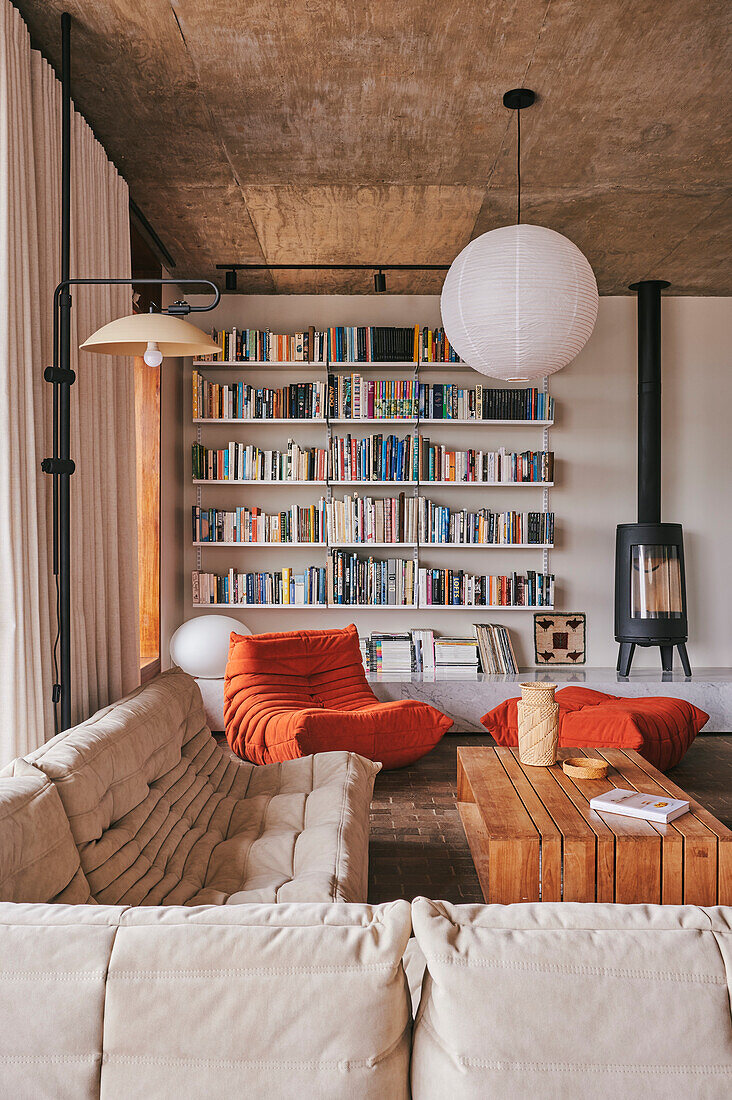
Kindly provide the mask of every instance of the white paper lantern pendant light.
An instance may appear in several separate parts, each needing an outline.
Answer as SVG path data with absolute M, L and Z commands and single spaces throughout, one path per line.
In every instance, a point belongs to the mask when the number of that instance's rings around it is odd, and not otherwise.
M 485 233 L 469 243 L 454 260 L 445 279 L 441 297 L 442 320 L 448 340 L 467 364 L 487 376 L 513 382 L 534 380 L 552 374 L 575 359 L 594 329 L 598 307 L 597 283 L 590 264 L 580 250 L 563 235 L 545 227 L 521 223 L 520 128 L 521 111 L 535 102 L 535 93 L 528 89 L 515 89 L 504 94 L 502 103 L 517 114 L 517 223 Z

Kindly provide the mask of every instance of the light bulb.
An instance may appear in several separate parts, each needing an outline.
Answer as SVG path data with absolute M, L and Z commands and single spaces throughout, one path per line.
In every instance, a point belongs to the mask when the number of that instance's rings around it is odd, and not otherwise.
M 158 367 L 161 365 L 163 358 L 163 354 L 159 349 L 157 343 L 153 341 L 148 341 L 147 348 L 143 355 L 144 361 L 149 367 Z

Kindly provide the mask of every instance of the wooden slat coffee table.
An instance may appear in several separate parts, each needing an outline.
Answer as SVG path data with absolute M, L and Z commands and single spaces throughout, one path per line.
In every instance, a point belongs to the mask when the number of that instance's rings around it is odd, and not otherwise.
M 517 749 L 475 746 L 457 748 L 458 807 L 486 902 L 558 901 L 732 905 L 732 832 L 699 804 L 634 751 L 614 749 L 560 749 L 560 756 L 601 756 L 611 764 L 606 780 L 569 779 L 558 764 L 552 767 L 531 767 L 520 764 Z M 588 800 L 616 786 L 689 800 L 692 810 L 668 825 L 653 825 L 645 821 L 592 811 Z

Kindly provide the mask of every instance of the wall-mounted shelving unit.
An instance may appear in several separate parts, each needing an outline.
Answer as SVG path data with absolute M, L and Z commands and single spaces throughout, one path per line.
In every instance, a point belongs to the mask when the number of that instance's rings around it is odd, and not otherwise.
M 431 382 L 456 382 L 468 388 L 480 383 L 487 389 L 511 388 L 472 371 L 466 364 L 445 362 L 416 363 L 412 361 L 373 362 L 233 361 L 195 361 L 194 368 L 204 376 L 225 374 L 228 382 L 242 381 L 249 375 L 279 376 L 271 382 L 276 386 L 293 381 L 327 381 L 329 374 L 356 373 L 389 377 L 401 373 L 404 378 L 417 383 L 429 374 Z M 305 430 L 313 428 L 325 433 L 325 448 L 330 449 L 333 428 L 377 430 L 382 427 L 403 427 L 417 440 L 421 428 L 460 429 L 460 447 L 486 447 L 485 434 L 503 429 L 541 432 L 541 450 L 549 451 L 549 430 L 554 424 L 554 419 L 530 420 L 511 419 L 394 417 L 331 418 L 327 417 L 233 418 L 198 417 L 193 420 L 198 444 L 203 442 L 203 433 L 225 425 L 240 425 L 250 429 L 285 427 L 291 435 L 293 427 Z M 416 576 L 433 552 L 438 552 L 444 569 L 444 551 L 459 554 L 470 551 L 533 551 L 541 555 L 541 573 L 548 574 L 552 542 L 491 543 L 443 542 L 418 539 L 405 542 L 238 542 L 192 541 L 199 573 L 202 569 L 203 555 L 213 550 L 278 552 L 287 551 L 322 551 L 326 557 L 335 549 L 379 557 L 412 556 Z M 549 492 L 555 481 L 357 480 L 330 478 L 323 480 L 194 480 L 197 505 L 202 508 L 203 491 L 236 485 L 251 490 L 324 489 L 327 502 L 333 499 L 333 490 L 348 489 L 407 492 L 417 499 L 434 491 L 469 489 L 499 490 L 526 489 L 541 493 L 541 513 L 549 512 Z M 444 611 L 480 613 L 485 612 L 552 611 L 551 605 L 456 604 L 414 603 L 349 604 L 334 602 L 326 603 L 193 603 L 194 608 L 271 610 L 424 612 Z M 465 434 L 469 430 L 480 431 L 480 438 L 466 439 Z M 546 395 L 548 386 L 545 378 L 539 387 Z M 252 385 L 263 385 L 259 378 Z

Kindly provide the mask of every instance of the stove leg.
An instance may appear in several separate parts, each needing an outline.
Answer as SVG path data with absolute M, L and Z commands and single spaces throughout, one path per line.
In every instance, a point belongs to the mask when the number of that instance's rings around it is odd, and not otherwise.
M 660 650 L 662 669 L 663 672 L 673 672 L 673 645 L 660 645 Z
M 685 643 L 682 642 L 677 645 L 680 659 L 685 676 L 690 677 L 692 676 L 692 671 Z
M 619 645 L 619 652 L 617 666 L 618 673 L 622 676 L 628 676 L 629 674 L 632 661 L 635 649 L 635 643 L 629 643 L 621 642 Z

